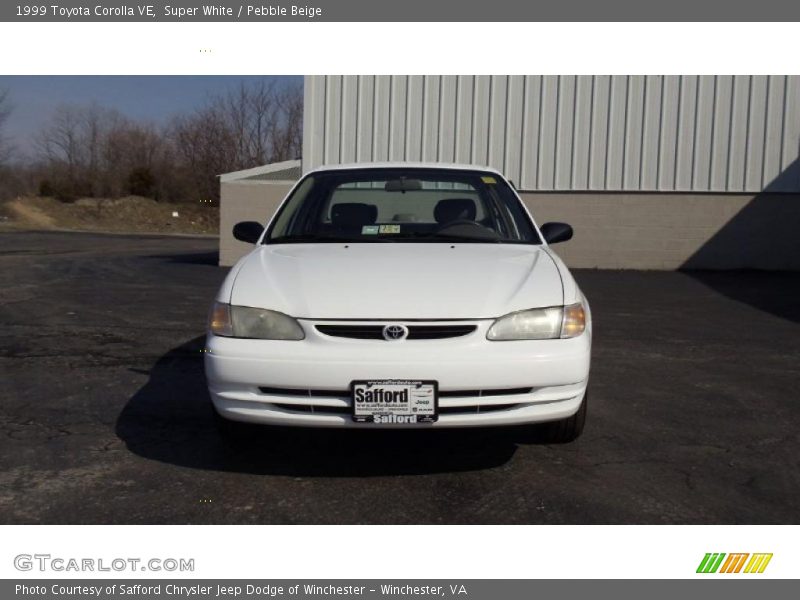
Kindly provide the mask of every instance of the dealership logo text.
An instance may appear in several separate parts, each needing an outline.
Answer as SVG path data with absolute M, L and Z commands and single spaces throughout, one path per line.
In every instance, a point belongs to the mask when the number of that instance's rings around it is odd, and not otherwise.
M 355 393 L 356 401 L 361 402 L 390 403 L 409 403 L 408 389 L 398 390 L 389 390 L 377 387 L 368 391 L 362 388 L 356 389 Z
M 108 559 L 98 558 L 71 558 L 53 557 L 49 554 L 19 554 L 14 559 L 14 567 L 19 571 L 30 571 L 81 572 L 88 571 L 92 572 L 153 571 L 168 571 L 193 572 L 195 567 L 193 559 L 157 558 L 145 559 L 128 557 Z

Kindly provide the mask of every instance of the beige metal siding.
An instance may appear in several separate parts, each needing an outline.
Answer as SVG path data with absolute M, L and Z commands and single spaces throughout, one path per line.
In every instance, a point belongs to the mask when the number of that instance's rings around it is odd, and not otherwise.
M 686 76 L 312 76 L 306 77 L 303 166 L 305 170 L 324 164 L 389 160 L 457 162 L 487 164 L 501 170 L 522 189 L 534 191 L 654 191 L 727 192 L 800 191 L 800 170 L 797 163 L 800 146 L 800 76 Z

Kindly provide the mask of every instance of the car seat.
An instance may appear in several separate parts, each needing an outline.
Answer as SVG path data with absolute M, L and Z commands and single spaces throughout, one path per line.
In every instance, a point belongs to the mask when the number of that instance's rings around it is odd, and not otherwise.
M 438 224 L 443 225 L 454 221 L 463 220 L 475 221 L 477 211 L 475 202 L 471 199 L 449 198 L 438 201 L 434 208 L 434 218 Z
M 375 224 L 378 216 L 378 208 L 374 205 L 359 203 L 341 203 L 331 206 L 331 222 L 334 230 L 338 232 L 347 233 L 361 233 L 363 226 Z

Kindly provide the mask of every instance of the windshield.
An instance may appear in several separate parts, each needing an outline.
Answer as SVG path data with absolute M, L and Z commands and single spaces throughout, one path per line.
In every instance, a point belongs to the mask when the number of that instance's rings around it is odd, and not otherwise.
M 540 244 L 540 239 L 514 191 L 503 178 L 491 172 L 438 169 L 381 168 L 324 171 L 313 173 L 303 179 L 280 209 L 264 239 L 264 243 L 290 243 L 349 242 L 368 243 L 391 242 L 454 242 Z

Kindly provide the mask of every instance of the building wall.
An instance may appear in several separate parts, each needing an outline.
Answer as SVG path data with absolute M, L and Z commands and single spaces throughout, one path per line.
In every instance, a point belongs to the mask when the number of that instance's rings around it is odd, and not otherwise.
M 800 220 L 800 196 L 780 194 L 606 193 L 522 193 L 523 199 L 539 225 L 549 221 L 565 221 L 573 226 L 575 232 L 573 240 L 553 246 L 569 267 L 620 269 L 745 269 L 800 270 L 800 236 L 796 233 Z
M 800 76 L 310 76 L 305 79 L 303 170 L 323 164 L 393 160 L 471 163 L 496 167 L 524 191 L 571 191 L 800 192 L 800 171 L 797 161 L 800 144 Z
M 291 184 L 283 183 L 249 182 L 243 181 L 221 182 L 220 223 L 220 246 L 219 265 L 224 266 L 230 266 L 251 249 L 251 245 L 236 240 L 231 233 L 233 226 L 239 221 L 255 221 L 266 223 L 274 213 L 280 203 L 291 188 Z
M 575 228 L 574 240 L 554 246 L 557 252 L 570 267 L 622 269 L 731 269 L 746 268 L 800 270 L 800 237 L 796 232 L 800 217 L 800 196 L 777 194 L 595 193 L 522 193 L 524 201 L 540 225 L 548 221 L 566 221 Z M 235 182 L 223 183 L 220 244 L 220 265 L 231 266 L 252 247 L 236 240 L 230 234 L 234 223 L 245 220 L 268 221 L 292 186 Z
M 571 267 L 666 269 L 687 268 L 710 269 L 752 268 L 800 270 L 800 159 L 800 76 L 310 76 L 305 79 L 303 171 L 324 164 L 394 160 L 487 164 L 501 170 L 515 182 L 539 224 L 552 220 L 571 222 L 576 238 L 555 248 Z M 233 240 L 228 232 L 238 220 L 266 220 L 290 187 L 241 182 L 222 182 L 221 265 L 231 265 L 249 246 Z

